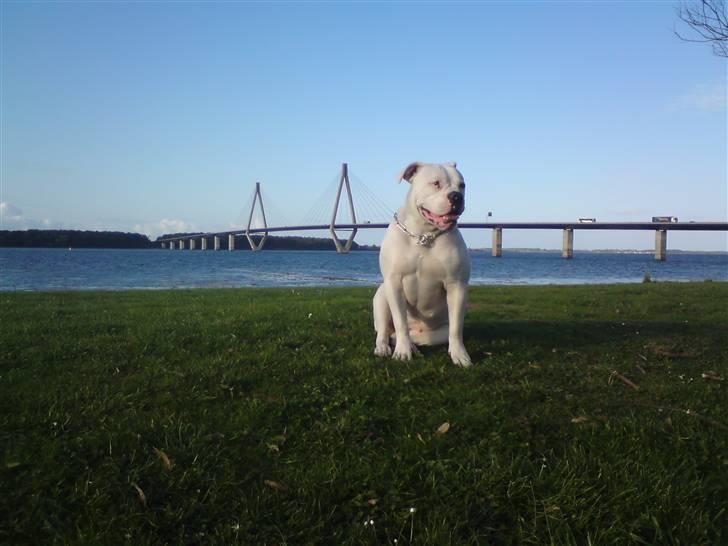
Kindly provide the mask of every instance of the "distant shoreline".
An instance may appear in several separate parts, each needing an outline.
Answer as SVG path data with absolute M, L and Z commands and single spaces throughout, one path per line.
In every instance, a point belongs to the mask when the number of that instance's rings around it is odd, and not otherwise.
M 0 248 L 93 249 L 150 250 L 161 249 L 160 237 L 154 240 L 143 234 L 126 232 L 75 230 L 32 230 L 0 230 Z M 309 251 L 335 251 L 334 243 L 330 238 L 289 236 L 278 236 L 270 235 L 267 240 L 263 250 L 272 251 L 288 251 L 292 250 Z M 576 248 L 575 253 L 653 254 L 655 249 L 584 249 Z M 561 252 L 560 248 L 502 248 L 505 253 L 548 253 Z M 725 255 L 728 251 L 714 250 L 684 250 L 669 248 L 669 254 L 702 254 Z M 351 251 L 379 251 L 378 245 L 365 245 L 354 242 Z M 239 236 L 235 251 L 250 251 L 247 239 Z M 202 236 L 202 233 L 177 233 L 164 235 L 164 237 L 186 236 L 184 237 Z M 468 248 L 472 252 L 492 252 L 489 246 L 479 248 Z M 221 250 L 227 250 L 227 238 L 223 237 L 221 241 Z

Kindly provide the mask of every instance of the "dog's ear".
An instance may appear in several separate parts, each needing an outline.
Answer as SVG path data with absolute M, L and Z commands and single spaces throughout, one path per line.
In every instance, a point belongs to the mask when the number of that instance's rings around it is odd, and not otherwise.
M 419 168 L 423 163 L 417 162 L 413 162 L 408 165 L 399 175 L 398 181 L 404 180 L 411 183 L 412 178 L 416 173 Z
M 453 161 L 454 162 L 448 162 L 444 164 L 446 165 L 455 168 L 457 167 L 457 163 Z

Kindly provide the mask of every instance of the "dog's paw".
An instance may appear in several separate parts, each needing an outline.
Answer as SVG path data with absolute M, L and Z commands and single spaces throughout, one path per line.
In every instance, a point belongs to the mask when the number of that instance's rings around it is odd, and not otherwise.
M 408 340 L 406 341 L 397 341 L 392 358 L 398 360 L 408 361 L 411 360 L 413 355 L 418 355 L 419 351 L 415 345 L 415 344 Z
M 377 342 L 375 347 L 374 354 L 379 357 L 387 357 L 392 355 L 392 351 L 391 347 L 387 341 L 381 343 Z
M 451 347 L 448 351 L 453 363 L 458 366 L 465 368 L 472 366 L 472 362 L 470 357 L 467 351 L 463 345 L 459 347 Z

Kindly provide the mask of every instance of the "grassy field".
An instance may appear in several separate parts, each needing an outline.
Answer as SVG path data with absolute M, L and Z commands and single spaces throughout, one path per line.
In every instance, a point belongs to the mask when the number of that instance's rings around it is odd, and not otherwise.
M 472 288 L 464 339 L 476 366 L 465 371 L 450 364 L 445 347 L 429 348 L 409 364 L 374 357 L 370 304 L 374 289 L 216 290 L 145 292 L 0 294 L 0 543 L 5 544 L 504 544 L 728 544 L 728 284 L 720 283 L 609 286 Z

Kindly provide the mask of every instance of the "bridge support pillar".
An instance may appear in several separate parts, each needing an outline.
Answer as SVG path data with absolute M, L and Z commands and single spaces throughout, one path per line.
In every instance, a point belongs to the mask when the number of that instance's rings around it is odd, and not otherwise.
M 228 234 L 228 251 L 233 251 L 235 248 L 235 239 L 234 235 L 230 234 L 229 236 Z
M 655 235 L 655 261 L 666 261 L 667 239 L 667 230 L 656 230 Z
M 161 248 L 167 248 L 167 244 L 166 242 L 162 242 L 161 244 Z
M 178 248 L 181 250 L 185 249 L 185 241 L 181 239 L 178 243 Z
M 567 259 L 573 258 L 573 239 L 574 233 L 572 228 L 568 228 L 563 230 L 563 234 L 562 239 L 563 240 L 562 247 L 562 258 Z
M 355 237 L 357 233 L 357 227 L 353 228 L 346 242 L 342 244 L 335 231 L 336 219 L 341 196 L 342 190 L 346 189 L 349 208 L 352 224 L 357 224 L 356 215 L 354 207 L 348 172 L 348 164 L 343 162 L 339 181 L 330 226 L 330 233 L 336 249 L 338 253 L 348 253 L 352 246 Z
M 214 236 L 214 249 L 215 251 L 219 251 L 220 249 L 220 237 L 218 236 Z
M 208 250 L 207 249 L 207 239 L 206 237 L 202 237 L 201 239 L 201 243 L 200 247 L 202 251 Z
M 251 249 L 253 252 L 262 250 L 268 235 L 267 231 L 264 232 L 260 240 L 256 243 L 251 236 L 250 231 L 251 226 L 256 203 L 259 202 L 261 210 L 264 228 L 267 228 L 267 224 L 262 197 L 260 190 L 260 183 L 256 181 L 256 186 L 248 222 L 245 233 Z
M 502 257 L 502 228 L 497 227 L 492 229 L 492 257 Z
M 195 250 L 196 246 L 196 240 L 194 239 L 190 239 L 189 242 L 189 249 L 191 250 Z

